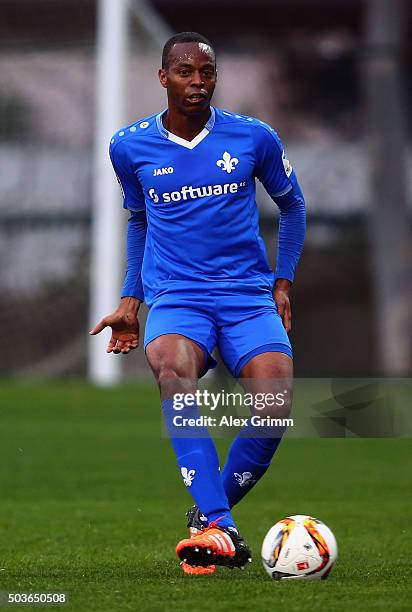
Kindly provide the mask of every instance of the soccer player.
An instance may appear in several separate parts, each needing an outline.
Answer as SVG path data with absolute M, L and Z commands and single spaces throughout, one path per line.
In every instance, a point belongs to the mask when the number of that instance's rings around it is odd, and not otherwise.
M 187 573 L 212 573 L 217 565 L 244 567 L 252 554 L 236 527 L 231 510 L 266 472 L 280 441 L 282 431 L 246 423 L 232 443 L 224 468 L 220 472 L 217 451 L 206 427 L 179 427 L 175 424 L 174 393 L 195 393 L 198 379 L 215 364 L 212 354 L 216 346 L 229 371 L 255 393 L 284 390 L 287 400 L 282 408 L 265 406 L 264 415 L 287 416 L 290 406 L 292 371 L 292 351 L 288 336 L 291 326 L 289 292 L 302 249 L 305 230 L 305 203 L 294 172 L 275 131 L 263 121 L 210 106 L 217 79 L 215 52 L 210 42 L 198 33 L 186 32 L 173 36 L 164 46 L 159 79 L 167 93 L 168 107 L 164 112 L 142 119 L 116 132 L 110 143 L 110 158 L 123 191 L 124 207 L 130 211 L 127 238 L 127 271 L 119 307 L 91 330 L 93 336 L 108 326 L 113 330 L 106 352 L 127 354 L 139 344 L 138 309 L 144 300 L 149 308 L 144 344 L 147 358 L 159 386 L 164 417 L 184 482 L 196 503 L 188 513 L 190 536 L 179 542 L 176 551 Z M 280 210 L 277 264 L 275 273 L 271 270 L 259 230 L 254 179 L 260 180 Z M 186 417 L 197 417 L 197 407 L 187 401 L 183 411 Z M 265 95 L 265 84 L 259 95 Z

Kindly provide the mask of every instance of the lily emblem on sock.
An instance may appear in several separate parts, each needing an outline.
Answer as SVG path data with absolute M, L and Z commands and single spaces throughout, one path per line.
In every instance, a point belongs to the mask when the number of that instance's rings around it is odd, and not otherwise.
M 181 467 L 181 473 L 183 478 L 184 484 L 188 487 L 190 487 L 194 478 L 196 471 L 197 470 L 189 470 L 185 467 Z
M 252 473 L 247 471 L 240 474 L 235 472 L 234 475 L 235 478 L 241 487 L 248 486 L 252 485 L 257 481 L 253 479 L 253 477 Z

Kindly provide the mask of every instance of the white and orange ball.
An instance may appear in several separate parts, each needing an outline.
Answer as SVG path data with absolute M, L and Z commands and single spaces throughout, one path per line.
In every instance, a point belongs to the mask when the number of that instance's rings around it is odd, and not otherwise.
M 337 559 L 338 554 L 337 543 L 334 535 L 327 525 L 320 520 L 307 515 L 293 515 L 281 520 L 271 527 L 264 539 L 262 546 L 262 559 L 263 565 L 269 576 L 276 580 L 289 579 L 327 579 Z

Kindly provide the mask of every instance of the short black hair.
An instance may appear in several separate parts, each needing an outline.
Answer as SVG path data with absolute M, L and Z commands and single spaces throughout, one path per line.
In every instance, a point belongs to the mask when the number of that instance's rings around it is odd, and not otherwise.
M 195 32 L 182 32 L 173 36 L 165 43 L 162 54 L 162 68 L 167 68 L 169 63 L 169 54 L 172 48 L 175 44 L 182 43 L 194 42 L 198 43 L 202 43 L 209 46 L 214 52 L 214 49 L 211 43 L 207 38 L 200 34 Z

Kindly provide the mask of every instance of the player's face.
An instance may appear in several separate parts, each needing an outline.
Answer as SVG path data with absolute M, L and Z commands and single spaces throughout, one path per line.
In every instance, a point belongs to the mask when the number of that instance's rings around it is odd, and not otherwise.
M 169 106 L 174 106 L 186 114 L 195 114 L 204 112 L 209 106 L 215 88 L 217 75 L 214 52 L 208 45 L 193 42 L 175 44 L 169 53 L 169 64 L 167 68 L 159 70 L 159 78 L 161 83 L 167 90 Z

